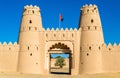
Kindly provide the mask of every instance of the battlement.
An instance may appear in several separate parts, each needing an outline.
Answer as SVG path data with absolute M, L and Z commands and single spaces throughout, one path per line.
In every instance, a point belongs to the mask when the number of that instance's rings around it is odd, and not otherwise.
M 98 9 L 96 5 L 91 5 L 93 4 L 87 5 L 88 4 L 85 5 L 81 8 L 82 14 L 85 14 L 96 13 L 94 14 L 98 13 Z
M 14 45 L 14 46 L 18 45 L 17 42 L 11 43 L 13 42 L 6 43 L 8 42 L 2 42 L 4 43 L 0 42 L 0 46 L 3 45 Z
M 86 8 L 92 7 L 96 7 L 96 8 L 98 7 L 94 4 L 92 4 L 88 5 L 87 4 L 83 5 L 82 9 L 83 8 L 88 7 Z
M 11 43 L 13 42 L 6 43 L 8 42 L 6 42 L 1 43 L 0 41 L 0 52 L 6 52 L 13 51 L 17 51 L 18 53 L 19 49 L 19 44 L 18 46 L 17 42 Z
M 56 28 L 57 29 L 51 28 L 53 29 L 46 28 L 48 29 L 43 31 L 45 31 L 45 36 L 46 40 L 74 40 L 76 37 L 78 32 L 79 33 L 81 32 L 79 30 L 75 28 L 76 29 L 69 28 L 71 29 L 65 28 L 67 29 L 60 28 L 62 29 Z
M 54 28 L 49 29 L 51 28 L 47 28 L 47 29 L 43 31 L 78 31 L 78 29 L 76 28 L 72 29 L 74 28 L 69 28 L 71 29 L 65 28 L 66 29 L 62 28 L 59 29 L 59 28 L 54 29 Z
M 102 46 L 103 48 L 103 52 L 120 52 L 120 42 L 118 45 L 115 43 L 113 44 L 109 43 L 108 45 L 104 44 Z
M 36 6 L 31 5 L 28 5 L 24 6 L 24 9 L 35 9 L 40 10 L 40 8 L 39 7 L 35 5 Z
M 38 15 L 40 15 L 40 8 L 39 7 L 35 5 L 36 6 L 29 5 L 31 6 L 27 5 L 25 6 L 24 7 L 24 11 L 23 15 L 33 14 Z
M 120 52 L 120 42 L 118 45 L 115 43 L 113 44 L 109 43 L 108 45 L 104 43 L 105 44 L 99 45 L 101 44 L 85 44 L 81 45 L 80 49 L 82 50 L 80 51 L 87 51 L 85 52 L 89 51 L 100 50 L 102 50 L 102 52 Z

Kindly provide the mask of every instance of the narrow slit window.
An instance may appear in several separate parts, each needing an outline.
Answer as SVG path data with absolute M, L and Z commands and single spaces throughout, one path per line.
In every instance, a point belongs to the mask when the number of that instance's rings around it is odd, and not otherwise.
M 28 45 L 28 49 L 29 51 L 29 47 Z
M 54 34 L 54 37 L 56 37 L 56 34 Z
M 30 56 L 32 56 L 32 53 L 30 53 Z
M 91 46 L 89 46 L 89 50 L 91 50 Z
M 48 34 L 46 34 L 46 37 L 48 37 Z
M 35 30 L 37 30 L 37 27 L 35 27 Z
M 32 11 L 33 13 L 34 15 L 34 10 Z
M 74 34 L 72 32 L 72 37 L 74 37 Z
M 99 51 L 101 49 L 99 45 Z
M 93 21 L 95 20 L 91 19 L 91 23 L 95 22 Z
M 90 26 L 88 26 L 88 30 L 90 30 Z
M 29 22 L 31 25 L 32 21 L 32 20 L 30 20 Z
M 8 49 L 11 50 L 11 48 Z
M 63 34 L 63 37 L 65 37 L 65 34 Z
M 95 25 L 95 30 L 97 30 L 97 27 Z
M 38 50 L 38 47 L 35 48 Z
M 89 9 L 86 11 L 89 12 Z
M 89 53 L 87 53 L 87 56 L 89 56 Z
M 29 27 L 29 30 L 31 30 L 31 27 Z
M 109 48 L 109 51 L 111 51 L 111 48 Z

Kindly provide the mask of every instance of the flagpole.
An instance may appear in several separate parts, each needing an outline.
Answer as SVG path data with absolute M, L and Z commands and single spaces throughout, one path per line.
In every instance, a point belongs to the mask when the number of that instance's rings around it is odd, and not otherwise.
M 60 13 L 59 15 L 59 30 L 60 28 Z

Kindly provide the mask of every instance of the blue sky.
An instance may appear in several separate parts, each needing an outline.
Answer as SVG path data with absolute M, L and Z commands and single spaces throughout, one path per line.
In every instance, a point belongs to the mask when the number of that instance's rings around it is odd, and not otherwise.
M 65 58 L 69 58 L 69 54 L 51 54 L 52 57 L 55 58 L 58 56 L 65 57 Z
M 85 4 L 95 4 L 98 6 L 101 18 L 104 35 L 105 44 L 106 43 L 112 43 L 116 42 L 118 44 L 120 41 L 120 1 L 118 0 L 0 0 L 0 41 L 2 42 L 6 41 L 7 42 L 11 41 L 14 42 L 18 40 L 18 34 L 21 20 L 23 8 L 26 5 L 30 5 L 30 4 L 39 6 L 41 10 L 41 14 L 42 18 L 43 26 L 45 29 L 49 27 L 50 28 L 55 27 L 53 28 L 57 28 L 58 26 L 59 17 L 59 13 L 63 13 L 62 14 L 64 18 L 64 20 L 61 24 L 61 27 L 66 28 L 78 28 L 78 24 L 80 15 L 80 8 Z

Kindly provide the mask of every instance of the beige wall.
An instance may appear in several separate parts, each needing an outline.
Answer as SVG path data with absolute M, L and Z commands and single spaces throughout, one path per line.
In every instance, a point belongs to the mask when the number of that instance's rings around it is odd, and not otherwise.
M 106 72 L 120 72 L 120 45 L 113 44 L 112 46 L 111 44 L 105 45 L 104 43 L 103 48 L 102 55 L 103 67 L 103 71 Z
M 3 44 L 0 44 L 0 72 L 16 72 L 17 70 L 18 60 L 19 46 L 17 43 L 12 44 L 11 42 L 7 44 L 5 41 Z

